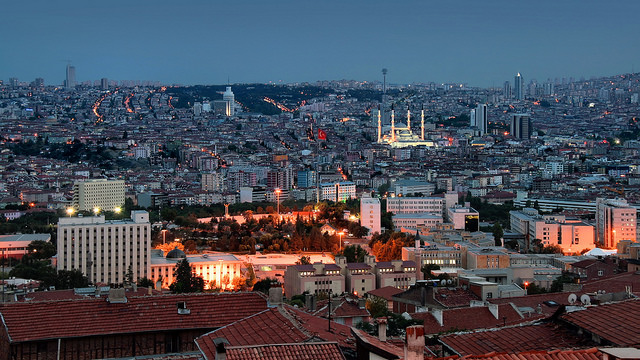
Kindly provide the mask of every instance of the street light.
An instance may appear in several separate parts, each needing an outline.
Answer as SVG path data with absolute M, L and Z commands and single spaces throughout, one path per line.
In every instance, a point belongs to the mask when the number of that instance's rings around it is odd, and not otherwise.
M 93 210 L 93 211 L 96 217 L 99 213 L 100 211 L 100 208 L 99 207 L 95 207 Z
M 338 233 L 340 241 L 340 246 L 339 250 L 341 251 L 342 247 L 342 236 L 344 235 L 344 231 L 341 231 Z
M 276 195 L 277 199 L 277 212 L 278 218 L 280 214 L 279 213 L 279 201 L 281 190 L 278 188 L 277 187 L 274 191 Z
M 166 234 L 167 230 L 166 229 L 162 229 L 161 231 L 163 240 L 163 244 L 167 243 L 166 242 Z
M 524 284 L 525 295 L 529 295 L 527 293 L 527 288 L 529 284 L 529 282 L 527 281 L 525 281 Z
M 120 214 L 122 210 L 122 208 L 120 207 L 116 207 L 114 210 L 114 211 L 116 214 Z
M 70 217 L 75 213 L 75 209 L 71 207 L 70 207 L 66 209 L 66 212 L 69 216 Z

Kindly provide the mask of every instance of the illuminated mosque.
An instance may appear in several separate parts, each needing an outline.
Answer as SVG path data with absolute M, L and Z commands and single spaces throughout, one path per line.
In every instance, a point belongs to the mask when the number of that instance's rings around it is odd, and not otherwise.
M 386 125 L 383 133 L 382 121 L 380 107 L 378 110 L 377 115 L 378 119 L 377 132 L 378 135 L 377 140 L 378 143 L 389 144 L 393 148 L 401 148 L 417 146 L 422 146 L 435 147 L 434 141 L 425 139 L 424 109 L 421 110 L 421 123 L 420 134 L 414 134 L 411 128 L 411 117 L 410 110 L 407 108 L 406 124 L 398 123 L 396 126 L 395 117 L 395 111 L 392 105 L 391 110 L 391 123 L 390 128 Z

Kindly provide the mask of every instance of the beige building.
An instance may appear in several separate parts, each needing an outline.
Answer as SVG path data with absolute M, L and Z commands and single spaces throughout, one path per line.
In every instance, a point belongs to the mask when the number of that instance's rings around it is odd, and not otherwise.
M 598 198 L 596 201 L 596 220 L 597 242 L 604 248 L 611 249 L 615 249 L 619 241 L 625 240 L 636 241 L 636 228 L 637 210 L 629 205 L 626 200 L 620 199 L 608 199 Z
M 213 289 L 218 288 L 224 290 L 234 289 L 234 284 L 237 279 L 242 277 L 242 270 L 243 262 L 235 256 L 231 254 L 209 254 L 187 255 L 182 251 L 178 249 L 170 250 L 164 257 L 161 250 L 152 250 L 150 279 L 155 283 L 161 281 L 162 288 L 168 288 L 174 281 L 174 271 L 178 262 L 186 257 L 192 269 L 194 275 L 202 277 L 205 283 L 205 289 Z
M 329 293 L 336 294 L 341 294 L 345 292 L 345 278 L 341 273 L 341 268 L 335 264 L 330 264 L 317 263 L 310 265 L 298 265 L 288 266 L 285 272 L 285 279 L 284 283 L 286 297 L 302 294 L 306 291 L 311 294 Z
M 508 253 L 488 248 L 483 248 L 481 249 L 467 250 L 467 269 L 489 269 L 506 268 L 510 267 L 510 258 Z
M 127 271 L 131 266 L 134 281 L 142 277 L 150 277 L 150 257 L 151 233 L 148 211 L 132 211 L 130 220 L 107 221 L 104 216 L 82 217 L 64 217 L 59 219 L 57 237 L 57 270 L 64 270 L 78 269 L 88 276 L 90 282 L 97 283 L 115 284 L 124 282 Z
M 443 215 L 443 211 L 445 207 L 445 199 L 440 197 L 392 197 L 387 199 L 387 206 L 386 211 L 395 214 L 404 214 L 427 213 Z
M 346 257 L 342 256 L 335 256 L 336 264 L 341 267 L 341 272 L 345 279 L 345 291 L 356 295 L 361 296 L 367 292 L 376 289 L 376 278 L 374 273 L 375 257 L 370 255 L 366 255 L 364 263 L 346 263 Z
M 414 261 L 393 260 L 389 262 L 377 262 L 375 267 L 377 288 L 380 288 L 388 286 L 392 286 L 401 289 L 408 289 L 411 285 L 415 284 L 417 279 L 416 275 L 417 267 Z
M 124 180 L 93 179 L 74 183 L 73 190 L 73 205 L 76 210 L 83 211 L 92 211 L 96 208 L 101 210 L 112 211 L 119 207 L 123 206 L 125 202 L 125 184 Z

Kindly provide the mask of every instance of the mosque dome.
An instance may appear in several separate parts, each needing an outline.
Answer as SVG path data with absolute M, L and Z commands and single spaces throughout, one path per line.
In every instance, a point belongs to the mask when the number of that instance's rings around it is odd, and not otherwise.
M 186 258 L 186 254 L 181 250 L 176 247 L 175 248 L 167 253 L 166 258 L 169 259 L 181 259 Z

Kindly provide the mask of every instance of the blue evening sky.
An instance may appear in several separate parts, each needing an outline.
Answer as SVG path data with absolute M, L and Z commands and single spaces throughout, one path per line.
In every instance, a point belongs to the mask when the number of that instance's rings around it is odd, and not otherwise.
M 538 1 L 474 1 L 284 0 L 280 1 L 232 0 L 225 1 L 201 0 L 118 0 L 106 1 L 76 0 L 22 0 L 4 2 L 0 8 L 0 80 L 15 76 L 24 82 L 42 76 L 47 84 L 62 84 L 67 58 L 76 66 L 77 81 L 107 78 L 117 80 L 158 80 L 164 83 L 195 84 L 223 84 L 230 78 L 231 82 L 292 82 L 340 79 L 380 80 L 383 66 L 389 69 L 388 80 L 393 83 L 430 82 L 465 82 L 472 86 L 499 86 L 520 71 L 526 82 L 534 78 L 541 82 L 548 78 L 610 75 L 640 70 L 640 0 L 613 1 L 570 0 Z

